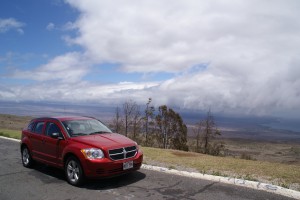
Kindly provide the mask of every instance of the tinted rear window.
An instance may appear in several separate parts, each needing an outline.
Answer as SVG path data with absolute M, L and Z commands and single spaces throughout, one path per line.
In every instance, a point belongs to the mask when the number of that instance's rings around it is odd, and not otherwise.
M 33 131 L 34 123 L 35 122 L 31 122 L 27 127 L 27 130 L 32 132 Z
M 43 132 L 43 127 L 45 122 L 41 121 L 43 122 L 37 122 L 35 126 L 35 128 L 33 132 L 38 134 L 42 134 Z

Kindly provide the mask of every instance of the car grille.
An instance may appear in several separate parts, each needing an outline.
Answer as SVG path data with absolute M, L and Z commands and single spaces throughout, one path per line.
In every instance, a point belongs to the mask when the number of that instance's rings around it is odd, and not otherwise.
M 137 151 L 137 150 L 136 146 L 129 146 L 131 147 L 127 147 L 115 149 L 109 150 L 109 157 L 113 160 L 120 160 L 134 157 L 136 155 Z

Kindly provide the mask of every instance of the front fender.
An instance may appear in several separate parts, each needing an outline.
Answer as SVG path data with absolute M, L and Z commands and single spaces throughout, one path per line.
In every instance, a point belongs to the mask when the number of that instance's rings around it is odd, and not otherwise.
M 67 158 L 71 155 L 75 156 L 79 160 L 82 165 L 85 163 L 85 158 L 81 151 L 81 149 L 88 148 L 89 148 L 89 146 L 83 145 L 78 146 L 78 144 L 71 144 L 64 148 L 62 155 L 63 157 L 63 166 L 65 163 Z
M 20 151 L 22 151 L 22 148 L 25 144 L 31 153 L 32 147 L 32 145 L 29 138 L 26 136 L 25 138 L 24 136 L 20 142 Z

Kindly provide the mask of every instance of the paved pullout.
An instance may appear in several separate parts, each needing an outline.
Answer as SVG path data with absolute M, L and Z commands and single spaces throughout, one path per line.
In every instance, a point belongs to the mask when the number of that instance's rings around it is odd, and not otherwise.
M 11 141 L 6 139 L 0 138 L 0 157 L 1 161 L 0 168 L 0 200 L 6 200 L 21 199 L 26 200 L 45 199 L 70 199 L 74 200 L 79 199 L 120 199 L 118 200 L 135 199 L 197 199 L 214 200 L 218 199 L 227 200 L 252 200 L 257 199 L 288 200 L 289 198 L 271 193 L 246 188 L 232 185 L 180 176 L 142 169 L 136 172 L 118 177 L 104 180 L 92 180 L 87 182 L 84 186 L 80 188 L 69 185 L 65 180 L 63 171 L 37 163 L 33 169 L 24 168 L 21 163 L 19 146 L 19 142 Z

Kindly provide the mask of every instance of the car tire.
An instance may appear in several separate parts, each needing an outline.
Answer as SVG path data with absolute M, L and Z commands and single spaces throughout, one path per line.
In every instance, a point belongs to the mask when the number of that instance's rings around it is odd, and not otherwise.
M 27 168 L 31 168 L 32 167 L 34 162 L 31 156 L 29 149 L 25 146 L 24 146 L 21 151 L 22 162 L 23 166 Z
M 64 166 L 65 174 L 66 178 L 69 184 L 76 186 L 79 186 L 83 184 L 84 180 L 84 174 L 81 165 L 79 161 L 76 157 L 72 156 L 70 157 L 69 157 L 65 163 L 65 168 Z

